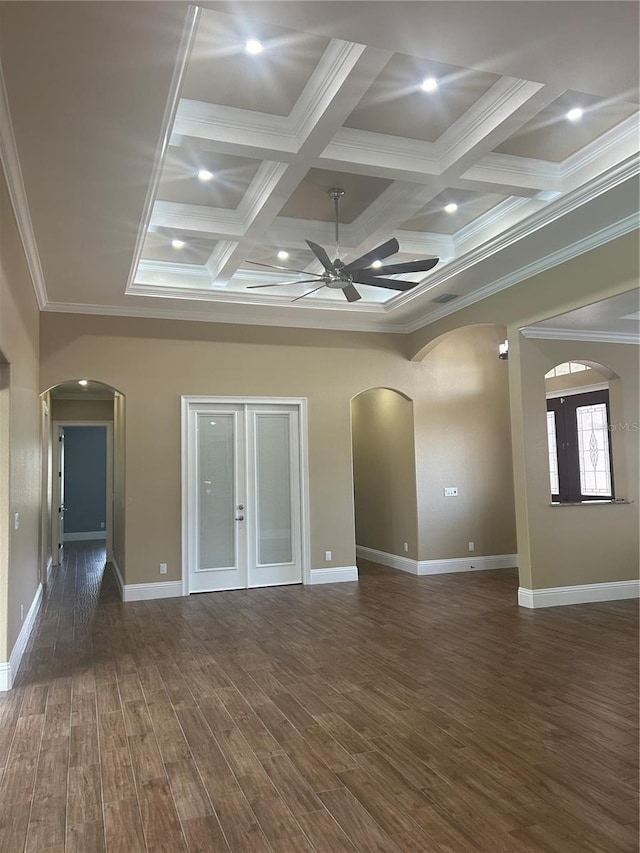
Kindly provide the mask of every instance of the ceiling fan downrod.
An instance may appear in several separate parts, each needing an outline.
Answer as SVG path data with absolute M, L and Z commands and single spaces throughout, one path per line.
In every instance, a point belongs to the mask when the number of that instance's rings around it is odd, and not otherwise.
M 331 188 L 328 192 L 333 201 L 334 205 L 335 229 L 335 233 L 336 253 L 335 251 L 336 260 L 339 260 L 339 203 L 341 198 L 345 196 L 345 191 L 341 188 Z

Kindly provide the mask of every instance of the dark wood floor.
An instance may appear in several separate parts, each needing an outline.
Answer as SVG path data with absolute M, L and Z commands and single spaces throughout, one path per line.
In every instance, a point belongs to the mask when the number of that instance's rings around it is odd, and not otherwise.
M 503 571 L 418 578 L 363 563 L 360 583 L 195 595 L 190 598 L 122 604 L 98 546 L 73 546 L 49 589 L 15 689 L 0 697 L 0 852 L 165 853 L 220 851 L 340 853 L 346 851 L 451 851 L 580 853 L 638 851 L 637 764 L 637 602 L 622 602 L 523 612 L 516 605 L 517 574 Z

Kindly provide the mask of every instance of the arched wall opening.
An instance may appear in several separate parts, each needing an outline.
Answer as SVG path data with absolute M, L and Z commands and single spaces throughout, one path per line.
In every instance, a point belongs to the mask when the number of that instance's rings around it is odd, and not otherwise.
M 102 382 L 88 379 L 70 379 L 51 387 L 41 394 L 43 463 L 42 476 L 43 502 L 41 548 L 43 583 L 47 580 L 51 568 L 60 562 L 65 542 L 79 540 L 104 540 L 106 560 L 113 563 L 120 586 L 124 585 L 125 561 L 125 520 L 124 516 L 125 462 L 124 444 L 125 398 L 116 388 Z M 73 504 L 69 507 L 64 488 L 65 478 L 67 482 L 67 497 L 72 497 Z
M 419 392 L 412 399 L 392 388 L 370 388 L 355 396 L 351 402 L 357 554 L 365 558 L 416 574 L 426 574 L 516 567 L 517 555 L 508 378 L 508 363 L 497 356 L 507 333 L 503 326 L 481 324 L 460 328 L 438 338 L 422 351 Z
M 413 401 L 403 393 L 393 389 L 379 387 L 363 391 L 351 399 L 352 442 L 356 541 L 359 557 L 387 563 L 390 555 L 399 555 L 414 560 L 418 560 L 417 532 L 416 466 L 415 462 Z
M 418 355 L 428 368 L 427 379 L 429 386 L 416 408 L 416 439 L 419 542 L 420 561 L 424 564 L 424 571 L 466 571 L 517 566 L 517 554 L 508 377 L 508 361 L 499 358 L 499 346 L 507 336 L 505 326 L 490 324 L 474 324 L 448 332 L 430 342 Z
M 637 596 L 638 554 L 639 545 L 637 508 L 638 494 L 638 348 L 627 343 L 530 337 L 514 334 L 510 353 L 511 393 L 520 573 L 519 600 L 522 606 L 535 607 L 579 603 Z M 609 423 L 606 427 L 613 460 L 613 496 L 586 495 L 587 499 L 554 500 L 552 496 L 548 418 L 549 394 L 559 394 L 567 399 L 589 393 L 589 389 L 609 391 Z M 591 466 L 590 451 L 595 449 L 594 459 L 599 462 L 603 448 L 598 446 L 603 430 L 596 435 L 594 447 L 589 448 L 591 431 L 589 422 L 586 438 L 586 463 Z M 572 372 L 565 365 L 559 375 L 551 375 L 554 368 L 569 363 L 591 368 Z M 577 444 L 576 432 L 568 441 Z M 570 416 L 576 418 L 575 407 Z

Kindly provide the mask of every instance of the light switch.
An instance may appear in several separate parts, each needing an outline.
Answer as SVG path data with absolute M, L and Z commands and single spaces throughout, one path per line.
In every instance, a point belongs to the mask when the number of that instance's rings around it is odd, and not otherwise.
M 450 497 L 457 496 L 458 494 L 458 488 L 456 487 L 444 487 L 444 496 L 446 497 Z

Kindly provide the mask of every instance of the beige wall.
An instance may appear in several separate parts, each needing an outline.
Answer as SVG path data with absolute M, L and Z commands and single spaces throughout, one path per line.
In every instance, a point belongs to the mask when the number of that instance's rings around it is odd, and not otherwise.
M 418 556 L 416 476 L 413 405 L 412 401 L 392 390 L 380 388 L 365 392 L 352 400 L 353 462 L 356 538 L 357 544 L 390 554 L 402 555 L 416 560 Z M 409 551 L 403 550 L 405 541 Z
M 45 389 L 82 373 L 119 389 L 126 397 L 125 544 L 119 555 L 126 553 L 126 583 L 159 581 L 158 563 L 168 562 L 167 581 L 180 579 L 181 540 L 180 519 L 180 395 L 287 396 L 308 398 L 309 426 L 311 541 L 311 567 L 352 566 L 355 560 L 350 401 L 359 392 L 380 386 L 394 388 L 412 399 L 423 394 L 429 371 L 428 364 L 408 362 L 402 353 L 397 336 L 295 330 L 68 315 L 42 314 L 41 358 L 41 384 Z M 325 550 L 334 552 L 331 563 L 324 562 Z
M 39 585 L 41 524 L 40 517 L 41 472 L 40 438 L 41 418 L 38 391 L 38 338 L 39 322 L 37 305 L 3 174 L 0 169 L 0 351 L 8 364 L 9 392 L 1 391 L 4 407 L 9 409 L 10 434 L 8 438 L 10 451 L 9 484 L 0 533 L 5 541 L 0 551 L 0 661 L 7 661 L 22 626 L 20 615 L 21 605 L 26 616 Z M 14 513 L 19 513 L 20 525 L 18 531 L 13 528 Z M 0 440 L 6 446 L 6 434 Z
M 74 400 L 52 399 L 52 421 L 114 421 L 114 405 L 113 400 Z
M 415 404 L 419 531 L 419 560 L 427 560 L 469 557 L 468 541 L 475 543 L 474 557 L 517 553 L 510 434 L 508 376 L 508 363 L 498 358 L 498 344 L 506 338 L 504 326 L 480 325 L 457 330 L 443 338 L 424 358 L 426 374 Z M 443 497 L 446 486 L 458 487 L 458 497 Z
M 630 345 L 569 341 L 549 341 L 524 339 L 514 330 L 509 333 L 510 347 L 509 360 L 514 430 L 514 465 L 518 487 L 516 493 L 521 586 L 533 589 L 634 579 L 638 577 L 638 424 L 640 420 L 638 393 L 638 347 Z M 610 380 L 610 413 L 612 425 L 620 426 L 611 432 L 616 496 L 633 502 L 624 505 L 594 504 L 571 506 L 551 506 L 549 487 L 546 435 L 545 373 L 557 364 L 569 360 L 585 360 L 597 362 L 612 370 L 619 378 Z

